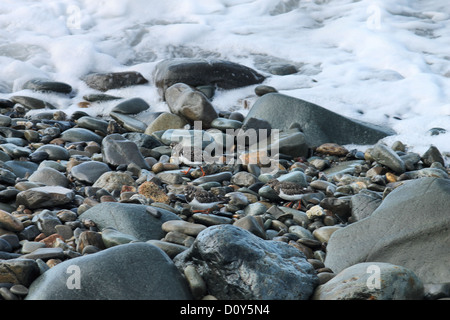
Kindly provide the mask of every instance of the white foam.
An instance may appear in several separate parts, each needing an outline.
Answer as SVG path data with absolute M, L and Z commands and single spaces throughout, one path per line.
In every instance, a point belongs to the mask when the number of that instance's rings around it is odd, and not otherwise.
M 41 1 L 19 0 L 5 0 L 0 3 L 0 78 L 2 99 L 21 93 L 20 88 L 25 81 L 34 77 L 47 77 L 70 83 L 78 94 L 73 98 L 25 92 L 46 100 L 69 112 L 75 111 L 84 94 L 93 92 L 80 79 L 88 73 L 132 70 L 139 71 L 150 81 L 153 67 L 161 59 L 175 57 L 210 57 L 228 59 L 257 69 L 266 74 L 265 62 L 290 62 L 299 68 L 299 73 L 286 76 L 270 76 L 265 83 L 274 86 L 282 93 L 307 100 L 344 115 L 369 122 L 391 126 L 399 135 L 385 139 L 388 144 L 400 139 L 420 153 L 433 144 L 443 152 L 450 152 L 450 7 L 440 0 L 417 1 L 407 0 L 332 0 L 174 0 L 158 1 L 136 0 L 49 0 Z M 219 110 L 240 110 L 246 115 L 249 105 L 254 99 L 253 87 L 229 91 L 219 91 L 213 102 Z M 151 82 L 145 85 L 115 90 L 107 93 L 128 98 L 139 96 L 147 100 L 155 111 L 167 110 Z M 82 109 L 91 114 L 106 114 L 115 103 L 109 102 Z M 432 126 L 446 129 L 449 133 L 431 137 L 427 132 Z

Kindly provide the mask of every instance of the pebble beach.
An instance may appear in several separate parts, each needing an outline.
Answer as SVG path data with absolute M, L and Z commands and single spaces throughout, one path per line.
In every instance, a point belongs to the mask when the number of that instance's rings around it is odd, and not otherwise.
M 45 77 L 31 73 L 12 90 L 3 89 L 0 101 L 0 300 L 176 300 L 180 301 L 227 300 L 446 300 L 450 298 L 448 261 L 450 186 L 449 150 L 443 142 L 448 135 L 445 125 L 427 124 L 420 146 L 411 145 L 398 130 L 401 126 L 355 118 L 317 101 L 304 100 L 283 87 L 282 82 L 302 73 L 297 64 L 265 58 L 264 68 L 232 59 L 178 55 L 152 62 L 152 72 L 144 73 L 138 63 L 102 72 L 88 72 L 71 83 L 71 77 Z M 176 145 L 210 156 L 192 164 L 180 158 L 174 151 Z M 193 201 L 187 190 L 196 190 L 207 202 L 204 207 Z M 224 98 L 229 95 L 238 103 L 224 108 Z M 158 98 L 148 99 L 147 89 Z M 89 28 L 89 20 L 83 20 L 83 28 Z

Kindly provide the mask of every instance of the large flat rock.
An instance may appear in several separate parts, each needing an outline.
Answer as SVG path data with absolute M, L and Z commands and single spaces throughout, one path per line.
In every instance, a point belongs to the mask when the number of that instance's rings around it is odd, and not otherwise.
M 432 178 L 428 177 L 408 181 L 395 189 L 386 197 L 378 208 L 368 217 L 334 232 L 327 245 L 327 254 L 325 265 L 337 273 L 348 267 L 361 262 L 385 262 L 407 268 L 414 272 L 424 283 L 445 283 L 450 279 L 450 252 L 447 247 L 450 242 L 450 210 L 450 179 Z

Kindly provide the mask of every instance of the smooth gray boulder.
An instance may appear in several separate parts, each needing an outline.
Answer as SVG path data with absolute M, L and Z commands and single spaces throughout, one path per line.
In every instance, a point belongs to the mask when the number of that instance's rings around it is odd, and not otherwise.
M 29 292 L 25 299 L 29 300 L 189 300 L 193 299 L 187 283 L 168 256 L 160 249 L 148 243 L 131 243 L 116 246 L 99 252 L 64 261 L 49 269 L 33 282 L 29 288 Z
M 156 208 L 162 215 L 158 218 L 154 217 L 153 215 L 147 212 L 146 205 L 112 202 L 105 202 L 94 206 L 81 214 L 79 217 L 80 220 L 89 219 L 95 222 L 98 228 L 102 230 L 109 227 L 126 234 L 133 236 L 141 241 L 154 240 L 159 240 L 165 236 L 165 233 L 162 229 L 162 224 L 167 221 L 172 220 L 181 220 L 177 215 L 169 211 L 160 208 Z
M 131 71 L 125 71 L 127 72 L 105 73 L 94 73 L 89 75 L 84 78 L 85 83 L 91 88 L 104 92 L 109 91 L 107 90 L 122 88 L 142 84 L 148 83 L 148 80 L 143 77 L 139 72 Z
M 337 273 L 348 267 L 357 263 L 375 261 L 389 263 L 407 268 L 414 272 L 424 283 L 440 283 L 447 282 L 450 277 L 450 252 L 447 247 L 450 242 L 450 235 L 448 231 L 450 227 L 450 180 L 438 178 L 421 178 L 421 179 L 405 181 L 402 185 L 393 190 L 383 201 L 379 207 L 368 217 L 334 232 L 328 243 L 325 265 Z
M 103 139 L 102 146 L 103 161 L 114 167 L 124 164 L 128 165 L 133 162 L 142 169 L 150 169 L 148 165 L 138 147 L 134 142 L 129 140 L 125 138 L 119 134 L 111 134 Z
M 374 262 L 358 263 L 353 266 L 346 268 L 326 283 L 317 287 L 311 300 L 422 300 L 424 296 L 424 286 L 420 279 L 409 269 L 387 263 Z
M 248 231 L 232 225 L 223 224 L 209 227 L 200 233 L 190 248 L 176 256 L 174 262 L 181 272 L 189 265 L 193 266 L 206 283 L 209 293 L 221 300 L 305 300 L 309 298 L 318 284 L 318 279 L 315 271 L 301 251 L 281 241 L 264 240 Z
M 244 121 L 244 127 L 249 118 L 257 118 L 268 121 L 273 129 L 286 130 L 292 128 L 299 128 L 305 135 L 308 143 L 310 147 L 317 147 L 325 143 L 336 143 L 341 145 L 352 144 L 359 144 L 363 145 L 376 143 L 381 139 L 387 136 L 395 134 L 395 132 L 389 128 L 379 126 L 348 118 L 338 114 L 318 105 L 293 97 L 277 93 L 268 93 L 258 99 L 248 113 Z

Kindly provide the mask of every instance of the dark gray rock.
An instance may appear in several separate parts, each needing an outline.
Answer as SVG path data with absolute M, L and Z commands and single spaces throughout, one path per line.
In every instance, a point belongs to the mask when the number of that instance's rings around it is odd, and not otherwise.
M 191 300 L 192 296 L 187 283 L 168 256 L 160 249 L 148 243 L 131 243 L 116 246 L 96 253 L 64 261 L 47 271 L 31 284 L 26 300 Z M 74 278 L 79 275 L 79 282 Z
M 100 144 L 102 141 L 102 137 L 95 133 L 90 130 L 83 128 L 72 128 L 65 131 L 61 134 L 61 138 L 66 141 L 71 142 L 87 142 L 92 141 L 96 142 Z
M 149 83 L 139 72 L 129 71 L 130 72 L 106 73 L 97 73 L 89 75 L 84 78 L 85 83 L 91 88 L 104 92 L 112 89 L 116 89 L 130 86 L 144 84 Z
M 245 66 L 232 62 L 220 60 L 188 59 L 171 59 L 164 60 L 157 64 L 153 75 L 155 83 L 162 97 L 166 89 L 177 83 L 184 83 L 194 87 L 206 85 L 214 85 L 220 88 L 227 89 L 231 89 L 262 83 L 266 78 L 254 70 Z
M 133 132 L 129 132 L 131 133 L 126 133 L 122 136 L 131 141 L 132 141 L 139 147 L 150 149 L 164 145 L 161 142 L 154 137 L 143 133 Z
M 393 130 L 367 123 L 345 117 L 328 110 L 322 107 L 300 99 L 277 93 L 269 93 L 259 98 L 255 103 L 244 121 L 244 126 L 247 120 L 254 117 L 268 121 L 273 129 L 285 130 L 296 127 L 304 133 L 310 147 L 316 147 L 326 143 L 336 143 L 341 145 L 352 144 L 375 144 L 381 139 L 387 136 L 395 134 Z
M 405 172 L 406 168 L 405 164 L 398 154 L 393 150 L 385 145 L 380 143 L 378 143 L 371 149 L 370 154 L 374 160 L 380 164 L 384 165 L 389 168 L 395 172 L 399 174 Z
M 33 79 L 28 81 L 23 85 L 22 89 L 28 89 L 36 91 L 43 91 L 45 92 L 50 91 L 52 92 L 68 94 L 72 92 L 72 88 L 69 84 L 61 82 L 58 82 L 46 79 Z
M 420 279 L 410 270 L 401 266 L 393 265 L 388 263 L 372 262 L 367 262 L 354 265 L 347 268 L 342 271 L 326 283 L 317 287 L 311 300 L 422 300 L 424 296 L 424 286 Z
M 104 120 L 89 116 L 82 116 L 84 117 L 80 117 L 77 121 L 77 125 L 82 128 L 88 129 L 92 131 L 98 130 L 99 131 L 105 133 L 107 133 L 108 126 L 108 122 Z
M 42 187 L 32 188 L 21 192 L 17 194 L 16 199 L 16 205 L 23 205 L 29 209 L 33 209 L 49 207 L 55 207 L 67 204 L 73 201 L 75 195 L 74 191 L 63 187 L 55 186 L 46 186 Z
M 6 283 L 21 284 L 27 287 L 39 276 L 39 268 L 36 262 L 32 259 L 28 259 L 14 258 L 15 259 L 4 260 L 0 260 L 0 283 Z
M 0 169 L 0 183 L 11 185 L 14 185 L 16 181 L 17 176 L 11 171 L 7 169 L 1 168 Z
M 190 265 L 194 266 L 207 285 L 209 293 L 220 299 L 227 300 L 263 300 L 270 299 L 297 300 L 308 299 L 319 282 L 312 265 L 308 263 L 304 254 L 297 249 L 280 241 L 270 241 L 264 240 L 244 229 L 230 225 L 211 226 L 200 233 L 190 248 L 175 257 L 174 261 L 180 272 Z
M 126 114 L 119 113 L 115 112 L 110 112 L 110 116 L 126 130 L 128 131 L 135 132 L 144 133 L 147 128 L 147 124 L 137 119 Z
M 10 99 L 14 102 L 22 105 L 26 108 L 31 109 L 46 109 L 44 108 L 51 109 L 58 109 L 50 103 L 39 99 L 26 96 L 14 96 Z
M 47 186 L 54 186 L 69 187 L 69 181 L 64 174 L 55 169 L 48 167 L 42 167 L 36 171 L 30 176 L 28 180 L 35 183 L 40 183 Z
M 70 171 L 70 175 L 77 180 L 86 183 L 90 184 L 94 184 L 103 173 L 111 171 L 111 170 L 107 164 L 102 162 L 96 161 L 87 161 L 74 166 Z
M 47 159 L 52 160 L 67 160 L 70 158 L 70 154 L 68 150 L 62 147 L 57 145 L 48 144 L 42 146 L 38 148 L 35 152 L 46 152 L 48 155 Z
M 437 162 L 445 166 L 445 163 L 441 153 L 440 152 L 438 148 L 434 146 L 430 146 L 428 150 L 423 154 L 421 158 L 424 164 L 428 166 L 431 166 L 432 163 Z
M 145 211 L 147 206 L 138 204 L 114 203 L 105 202 L 97 205 L 86 211 L 79 216 L 80 221 L 87 219 L 94 221 L 100 230 L 109 227 L 121 232 L 135 237 L 141 241 L 154 240 L 159 240 L 164 237 L 165 233 L 161 228 L 162 224 L 167 221 L 180 219 L 177 215 L 169 211 L 159 208 L 156 209 L 161 213 L 161 217 L 157 218 Z
M 124 164 L 128 165 L 133 162 L 138 166 L 143 169 L 149 169 L 149 167 L 143 156 L 137 146 L 133 141 L 128 140 L 119 134 L 112 134 L 104 138 L 102 146 L 103 161 L 114 167 Z
M 148 103 L 144 100 L 141 98 L 133 98 L 124 101 L 115 106 L 111 111 L 114 112 L 124 114 L 137 114 L 144 111 L 148 110 L 150 107 Z
M 410 269 L 425 283 L 440 283 L 448 281 L 450 274 L 449 268 L 450 256 L 447 246 L 450 241 L 450 235 L 447 231 L 450 227 L 450 180 L 438 178 L 422 178 L 415 180 L 405 181 L 402 185 L 393 190 L 383 201 L 379 207 L 367 218 L 347 226 L 333 233 L 327 246 L 327 253 L 325 265 L 337 273 L 350 266 L 358 263 L 374 261 L 390 263 Z

